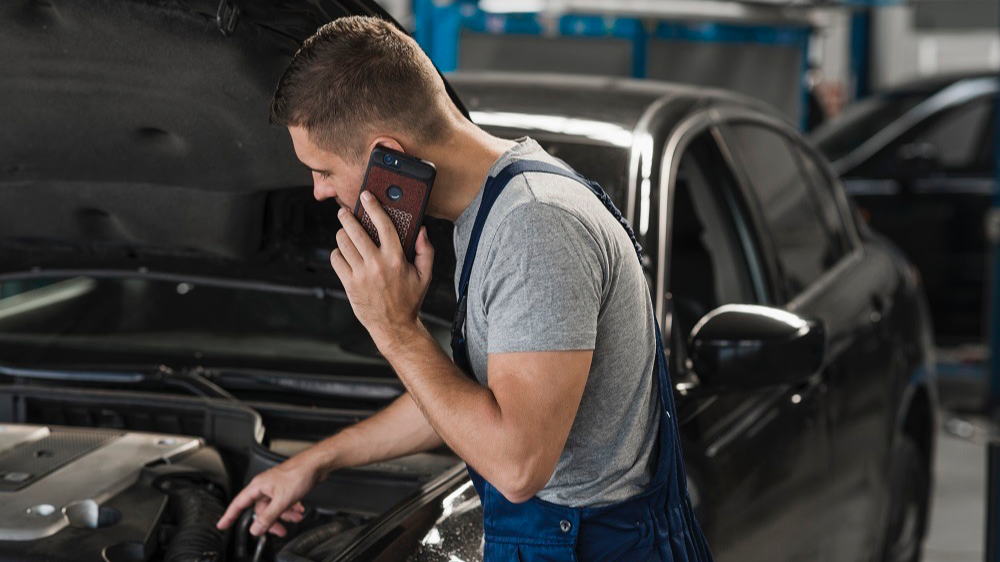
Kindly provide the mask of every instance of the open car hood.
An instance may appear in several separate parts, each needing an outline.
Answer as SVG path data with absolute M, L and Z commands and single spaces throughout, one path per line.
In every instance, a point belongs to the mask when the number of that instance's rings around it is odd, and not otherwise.
M 267 105 L 280 76 L 302 41 L 328 20 L 351 14 L 390 16 L 369 0 L 15 0 L 0 4 L 0 159 L 0 275 L 43 275 L 50 270 L 86 269 L 155 272 L 228 278 L 310 288 L 334 288 L 340 285 L 328 261 L 335 243 L 337 203 L 314 201 L 309 173 L 296 159 L 287 131 L 268 123 Z M 439 240 L 450 241 L 444 224 L 428 224 Z M 452 100 L 465 111 L 449 85 Z M 442 271 L 442 285 L 451 273 Z

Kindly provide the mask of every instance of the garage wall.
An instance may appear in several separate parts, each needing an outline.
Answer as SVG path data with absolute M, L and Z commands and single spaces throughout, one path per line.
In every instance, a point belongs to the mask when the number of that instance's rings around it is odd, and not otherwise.
M 768 103 L 780 110 L 794 123 L 800 123 L 802 108 L 802 89 L 801 85 L 803 65 L 801 49 L 791 46 L 781 46 L 746 43 L 704 42 L 651 42 L 647 54 L 647 77 L 651 79 L 724 88 L 737 91 Z
M 492 35 L 466 32 L 461 35 L 458 65 L 459 70 L 483 70 L 529 72 L 552 72 L 606 76 L 631 77 L 633 62 L 631 43 L 625 39 L 615 38 L 600 38 Z
M 377 3 L 391 15 L 395 19 L 408 30 L 412 32 L 414 28 L 413 0 L 377 0 Z
M 922 6 L 911 5 L 884 7 L 875 11 L 874 34 L 873 86 L 877 89 L 892 86 L 916 77 L 967 70 L 1000 69 L 1000 35 L 996 27 L 998 17 L 992 1 L 973 0 L 968 2 L 948 0 L 946 4 L 924 0 Z M 953 17 L 941 19 L 940 14 L 952 3 L 951 11 L 962 12 Z
M 851 79 L 850 72 L 849 43 L 850 39 L 850 11 L 838 9 L 825 11 L 822 18 L 822 24 L 814 30 L 810 44 L 810 59 L 820 71 L 824 80 L 845 84 L 849 83 Z

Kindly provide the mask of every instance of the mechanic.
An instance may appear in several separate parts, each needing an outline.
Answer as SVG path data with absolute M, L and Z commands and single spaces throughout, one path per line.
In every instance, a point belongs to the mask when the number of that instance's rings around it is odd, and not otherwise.
M 250 533 L 287 535 L 283 522 L 302 521 L 301 499 L 332 471 L 447 446 L 465 461 L 484 506 L 485 560 L 712 560 L 687 492 L 670 382 L 649 292 L 631 230 L 597 184 L 582 178 L 527 136 L 512 141 L 494 137 L 467 120 L 449 98 L 439 73 L 417 44 L 384 19 L 351 16 L 326 24 L 301 46 L 280 81 L 271 104 L 271 121 L 289 129 L 297 157 L 312 171 L 315 199 L 336 199 L 342 226 L 330 259 L 357 316 L 408 391 L 379 413 L 330 437 L 255 477 L 234 499 L 216 526 L 224 530 L 251 506 L 257 516 Z M 370 152 L 379 144 L 435 163 L 438 172 L 426 213 L 455 223 L 456 284 L 465 318 L 456 317 L 452 361 L 417 316 L 431 279 L 434 251 L 423 227 L 418 235 L 414 264 L 407 263 L 387 213 L 366 192 L 361 200 L 385 242 L 377 248 L 353 215 Z

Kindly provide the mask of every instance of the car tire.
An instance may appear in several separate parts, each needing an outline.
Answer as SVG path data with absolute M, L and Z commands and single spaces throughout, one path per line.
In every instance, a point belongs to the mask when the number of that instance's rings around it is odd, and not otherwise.
M 890 472 L 890 504 L 882 558 L 882 562 L 920 562 L 922 555 L 922 545 L 926 530 L 927 515 L 929 503 L 929 468 L 922 457 L 920 447 L 911 436 L 903 436 L 891 463 Z

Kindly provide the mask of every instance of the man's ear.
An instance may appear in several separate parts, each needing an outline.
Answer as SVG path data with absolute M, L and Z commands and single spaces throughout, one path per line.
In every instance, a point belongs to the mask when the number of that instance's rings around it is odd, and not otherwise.
M 398 141 L 392 137 L 384 136 L 379 136 L 372 141 L 368 148 L 369 154 L 377 146 L 382 146 L 399 152 L 406 153 L 406 152 Z

